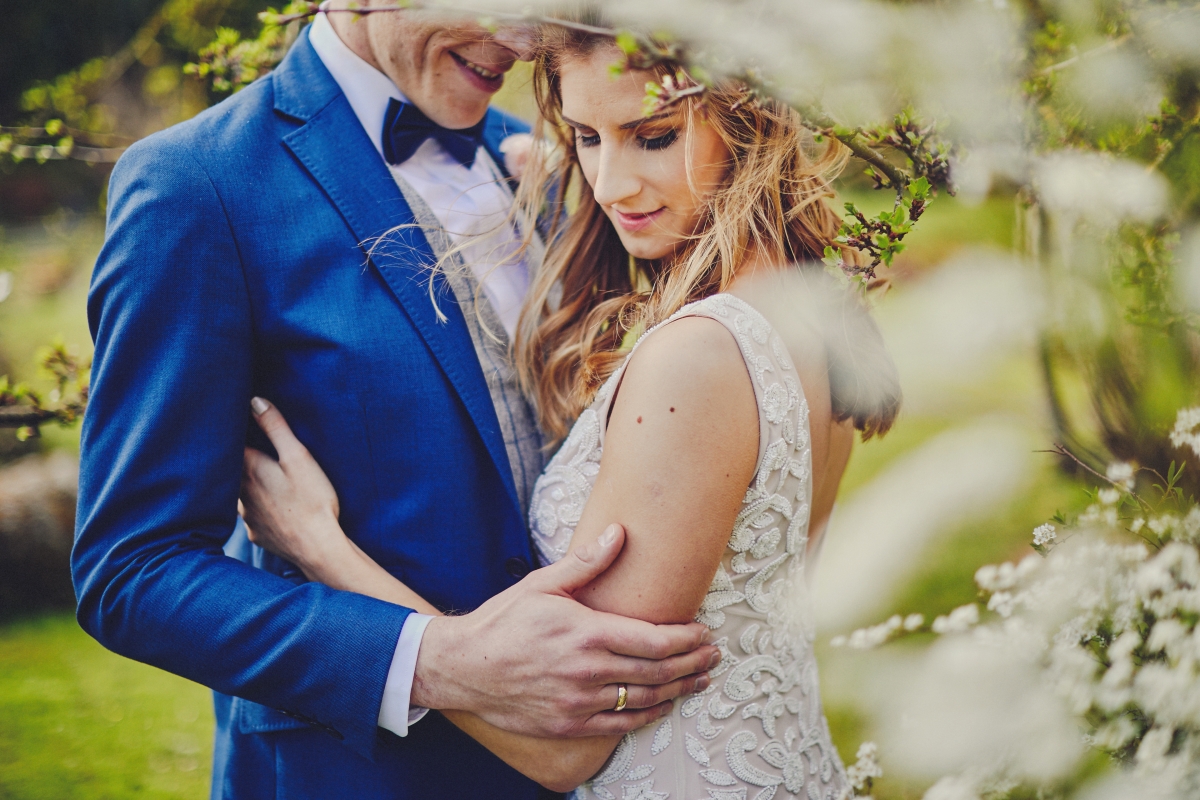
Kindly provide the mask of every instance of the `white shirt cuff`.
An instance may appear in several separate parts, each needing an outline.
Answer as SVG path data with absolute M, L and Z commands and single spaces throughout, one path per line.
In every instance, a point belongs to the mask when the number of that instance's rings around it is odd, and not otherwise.
M 402 737 L 406 736 L 410 725 L 414 724 L 428 713 L 428 708 L 414 707 L 410 704 L 412 686 L 420 644 L 425 630 L 432 617 L 414 612 L 407 617 L 400 633 L 384 689 L 378 720 L 378 725 Z

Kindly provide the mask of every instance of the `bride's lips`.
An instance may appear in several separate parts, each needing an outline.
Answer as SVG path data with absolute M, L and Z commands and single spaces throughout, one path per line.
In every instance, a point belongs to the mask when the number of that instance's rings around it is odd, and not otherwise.
M 613 208 L 617 223 L 624 229 L 631 232 L 635 232 L 640 231 L 650 226 L 656 220 L 660 217 L 665 210 L 665 206 L 655 211 L 646 213 L 625 213 Z
M 495 93 L 502 87 L 504 80 L 504 73 L 511 68 L 511 64 L 502 68 L 498 65 L 494 65 L 490 68 L 470 61 L 452 51 L 448 51 L 450 56 L 470 83 L 482 91 L 489 93 Z

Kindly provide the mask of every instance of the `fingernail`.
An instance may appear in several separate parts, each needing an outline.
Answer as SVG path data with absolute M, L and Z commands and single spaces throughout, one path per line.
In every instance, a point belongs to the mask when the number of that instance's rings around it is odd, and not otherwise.
M 706 673 L 697 678 L 695 685 L 695 691 L 700 692 L 706 689 L 710 685 L 711 679 Z
M 706 645 L 711 643 L 713 639 L 713 633 L 711 629 L 706 628 L 702 633 L 700 639 L 701 645 Z
M 607 527 L 599 539 L 599 544 L 604 547 L 607 547 L 613 544 L 616 539 L 618 530 L 618 526 L 614 524 Z
M 265 400 L 259 397 L 253 397 L 250 403 L 253 412 L 257 415 L 261 415 L 270 409 L 270 404 Z
M 721 654 L 719 651 L 714 653 L 710 658 L 709 663 L 709 669 L 716 667 L 720 662 L 721 658 Z

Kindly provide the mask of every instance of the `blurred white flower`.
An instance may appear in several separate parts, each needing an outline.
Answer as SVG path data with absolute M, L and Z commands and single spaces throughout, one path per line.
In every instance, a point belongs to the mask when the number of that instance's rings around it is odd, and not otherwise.
M 979 795 L 974 782 L 962 776 L 947 776 L 942 778 L 929 789 L 923 796 L 923 800 L 979 800 Z
M 874 626 L 856 630 L 851 633 L 848 638 L 844 636 L 835 637 L 831 642 L 831 646 L 838 647 L 847 645 L 855 649 L 871 649 L 883 644 L 904 628 L 904 620 L 898 615 L 894 615 L 885 622 Z
M 1096 153 L 1077 151 L 1060 151 L 1043 159 L 1037 168 L 1034 181 L 1046 209 L 1074 219 L 1085 219 L 1100 224 L 1112 225 L 1123 220 L 1151 221 L 1161 215 L 1166 207 L 1167 189 L 1165 180 L 1156 172 L 1147 172 L 1144 165 Z
M 1135 119 L 1154 114 L 1163 95 L 1162 85 L 1158 82 L 1153 67 L 1142 54 L 1123 48 L 1100 53 L 1088 59 L 1086 66 L 1080 65 L 1059 73 L 1063 80 L 1065 90 L 1086 108 L 1090 116 L 1113 119 Z
M 1120 493 L 1118 489 L 1113 488 L 1100 489 L 1097 496 L 1101 503 L 1106 506 L 1110 506 L 1116 504 L 1120 498 Z
M 1192 310 L 1200 310 L 1200 225 L 1187 232 L 1179 249 L 1180 258 L 1179 279 L 1184 301 Z
M 1130 490 L 1134 488 L 1134 478 L 1135 472 L 1133 464 L 1126 462 L 1114 462 L 1108 466 L 1106 473 L 1106 477 L 1114 483 L 1119 484 L 1125 488 Z
M 1050 778 L 1070 769 L 1080 754 L 1079 735 L 1065 705 L 1041 677 L 1036 662 L 1030 660 L 1027 646 L 1018 646 L 1020 640 L 971 635 L 938 640 L 917 664 L 899 672 L 894 684 L 888 686 L 883 699 L 882 744 L 884 751 L 913 775 L 946 775 L 973 768 L 991 774 L 1010 764 L 1017 778 Z M 967 786 L 950 780 L 934 797 L 974 796 L 950 794 L 950 787 L 967 792 Z
M 1176 423 L 1174 428 L 1170 435 L 1171 442 L 1176 448 L 1189 447 L 1196 455 L 1200 456 L 1200 406 L 1195 408 L 1183 409 L 1178 412 Z
M 13 277 L 11 272 L 7 271 L 0 271 L 0 302 L 2 302 L 10 296 L 13 284 Z
M 958 607 L 948 615 L 940 616 L 935 619 L 932 625 L 932 630 L 938 634 L 961 633 L 966 632 L 979 621 L 979 607 L 973 603 Z

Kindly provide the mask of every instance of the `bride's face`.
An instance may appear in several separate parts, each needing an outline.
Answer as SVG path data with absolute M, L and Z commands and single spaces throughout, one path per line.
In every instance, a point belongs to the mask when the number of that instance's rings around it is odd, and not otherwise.
M 699 116 L 688 131 L 686 112 L 679 108 L 647 119 L 644 112 L 645 85 L 654 75 L 640 71 L 628 71 L 614 79 L 609 67 L 622 58 L 616 47 L 600 49 L 588 56 L 567 60 L 560 69 L 563 118 L 574 131 L 579 162 L 596 199 L 615 228 L 626 249 L 637 258 L 652 260 L 667 257 L 694 232 L 699 224 L 706 201 L 723 180 L 728 166 L 728 153 L 715 130 Z

